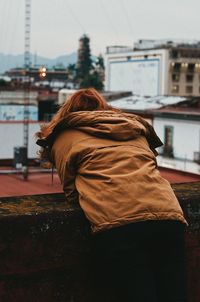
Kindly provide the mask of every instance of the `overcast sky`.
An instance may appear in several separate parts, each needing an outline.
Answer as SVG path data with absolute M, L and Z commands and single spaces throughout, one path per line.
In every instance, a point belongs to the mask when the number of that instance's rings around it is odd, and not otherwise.
M 200 4 L 200 0 L 94 0 L 32 0 L 31 29 L 31 52 L 48 57 L 53 58 L 59 55 L 68 54 L 78 49 L 78 40 L 81 35 L 85 34 L 89 35 L 91 42 L 91 49 L 93 54 L 105 53 L 106 46 L 113 45 L 127 45 L 132 46 L 134 41 L 144 38 L 149 39 L 175 38 L 192 39 L 200 40 L 200 22 L 199 18 Z M 6 53 L 18 54 L 23 53 L 24 47 L 24 7 L 25 0 L 0 0 L 0 52 Z

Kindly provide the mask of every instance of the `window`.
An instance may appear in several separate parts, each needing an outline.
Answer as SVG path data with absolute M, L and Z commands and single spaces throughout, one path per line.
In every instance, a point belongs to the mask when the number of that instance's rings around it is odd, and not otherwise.
M 177 50 L 173 49 L 171 52 L 171 57 L 174 58 L 178 58 L 179 56 L 179 52 Z
M 180 74 L 178 73 L 173 73 L 172 76 L 172 81 L 175 82 L 179 82 L 180 78 Z
M 178 93 L 179 91 L 179 85 L 173 85 L 172 88 L 172 93 Z
M 193 91 L 193 86 L 186 86 L 186 93 L 192 93 Z
M 175 63 L 173 67 L 173 70 L 176 71 L 180 71 L 181 67 L 181 63 Z
M 163 154 L 164 156 L 173 157 L 173 134 L 174 130 L 173 126 L 165 126 L 164 131 L 164 145 Z
M 192 82 L 194 77 L 193 74 L 186 74 L 186 82 Z
M 193 73 L 194 72 L 195 64 L 191 63 L 189 63 L 188 66 L 188 72 Z

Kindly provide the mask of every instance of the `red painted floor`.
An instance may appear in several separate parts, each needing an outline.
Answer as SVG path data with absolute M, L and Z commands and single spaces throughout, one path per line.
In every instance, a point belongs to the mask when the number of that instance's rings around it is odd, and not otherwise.
M 57 174 L 54 172 L 54 180 L 52 185 L 51 177 L 51 173 L 30 172 L 28 181 L 24 181 L 22 175 L 14 174 L 0 174 L 0 197 L 7 196 L 12 196 L 29 195 L 40 194 L 51 193 L 62 192 L 62 188 Z M 167 179 L 171 183 L 180 183 L 187 182 L 200 181 L 200 175 L 196 175 L 173 170 L 164 168 L 160 168 L 160 171 L 163 177 Z
M 159 168 L 161 175 L 171 183 L 171 184 L 176 183 L 194 182 L 200 182 L 200 175 L 190 173 L 176 170 L 165 168 Z
M 51 177 L 51 173 L 30 173 L 28 180 L 29 181 L 24 181 L 21 175 L 0 175 L 0 196 L 10 196 L 29 195 L 40 194 L 51 193 L 62 192 L 62 188 L 58 177 L 55 173 L 53 183 L 52 185 Z

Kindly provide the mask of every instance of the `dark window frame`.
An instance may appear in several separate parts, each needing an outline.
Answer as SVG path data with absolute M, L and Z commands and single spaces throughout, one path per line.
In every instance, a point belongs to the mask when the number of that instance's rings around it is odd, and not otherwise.
M 193 93 L 193 86 L 189 85 L 185 87 L 185 92 L 188 93 Z
M 173 85 L 172 88 L 172 93 L 179 93 L 179 85 Z M 177 89 L 175 89 L 176 86 Z
M 173 158 L 174 156 L 173 149 L 174 133 L 174 126 L 169 125 L 165 125 L 164 128 L 164 141 L 163 154 L 164 156 Z
M 192 74 L 188 74 L 188 72 L 185 76 L 186 82 L 190 82 L 189 83 L 193 82 L 194 79 L 194 75 Z
M 171 75 L 172 79 L 172 81 L 177 83 L 178 82 L 180 81 L 180 73 L 172 73 L 172 77 Z

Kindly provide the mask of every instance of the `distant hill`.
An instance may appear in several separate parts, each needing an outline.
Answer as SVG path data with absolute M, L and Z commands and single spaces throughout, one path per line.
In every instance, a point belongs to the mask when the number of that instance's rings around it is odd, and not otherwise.
M 59 56 L 54 59 L 52 59 L 36 55 L 38 56 L 36 57 L 35 55 L 31 54 L 31 59 L 32 65 L 36 64 L 37 65 L 44 65 L 50 68 L 56 65 L 62 65 L 66 67 L 70 64 L 72 64 L 76 63 L 77 59 L 77 54 L 78 53 L 74 52 L 68 55 L 63 55 Z M 17 55 L 13 55 L 0 53 L 0 74 L 12 68 L 19 67 L 23 67 L 24 61 L 24 56 L 23 54 Z

